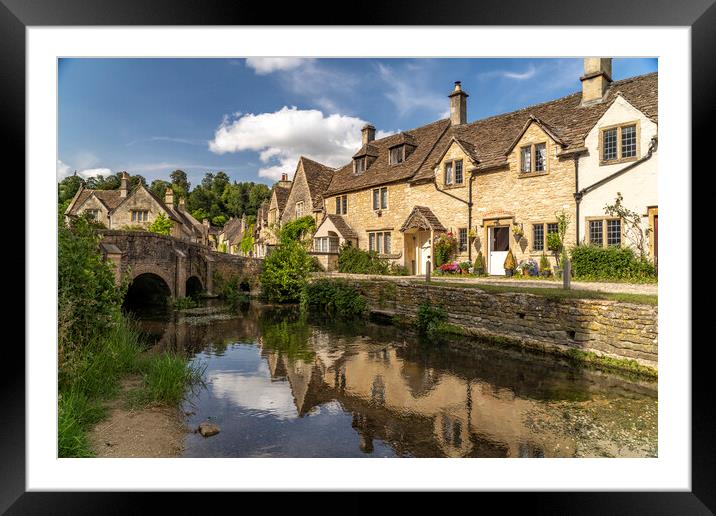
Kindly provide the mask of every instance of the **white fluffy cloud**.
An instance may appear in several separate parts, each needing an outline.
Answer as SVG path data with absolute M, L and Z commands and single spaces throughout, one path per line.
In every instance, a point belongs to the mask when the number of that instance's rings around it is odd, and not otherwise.
M 283 57 L 250 57 L 246 59 L 246 65 L 254 70 L 259 75 L 266 75 L 278 71 L 290 70 L 298 67 L 309 60 L 303 58 Z
M 105 176 L 112 175 L 113 173 L 111 169 L 107 168 L 94 168 L 78 170 L 71 167 L 60 160 L 57 160 L 57 179 L 59 181 L 71 175 L 76 171 L 78 176 L 82 177 L 84 179 L 91 177 L 100 175 Z
M 361 140 L 361 127 L 367 123 L 360 118 L 336 114 L 325 115 L 319 110 L 304 110 L 286 106 L 275 112 L 225 117 L 209 144 L 209 149 L 213 152 L 219 154 L 247 151 L 258 151 L 260 160 L 264 165 L 259 170 L 259 176 L 278 180 L 283 172 L 290 174 L 294 172 L 298 158 L 303 155 L 329 166 L 336 167 L 347 163 L 360 146 Z M 390 133 L 380 131 L 376 137 L 383 137 Z

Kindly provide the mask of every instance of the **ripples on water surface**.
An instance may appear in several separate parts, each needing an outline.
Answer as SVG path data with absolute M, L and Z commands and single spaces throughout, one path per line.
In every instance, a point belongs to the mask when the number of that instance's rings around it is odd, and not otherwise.
M 183 406 L 190 429 L 207 419 L 221 427 L 221 433 L 208 439 L 192 433 L 187 436 L 184 455 L 188 457 L 510 457 L 657 456 L 657 411 L 656 384 L 628 381 L 621 377 L 588 370 L 576 370 L 549 357 L 472 343 L 468 352 L 463 338 L 439 342 L 422 342 L 411 334 L 389 326 L 365 323 L 306 322 L 295 310 L 270 308 L 251 303 L 235 312 L 176 318 L 172 321 L 144 320 L 144 329 L 154 336 L 157 348 L 186 350 L 196 362 L 206 364 L 206 386 L 191 394 Z

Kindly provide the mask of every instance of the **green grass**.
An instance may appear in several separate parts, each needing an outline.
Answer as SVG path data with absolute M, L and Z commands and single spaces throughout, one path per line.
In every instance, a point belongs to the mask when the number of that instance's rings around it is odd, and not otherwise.
M 127 400 L 130 405 L 138 407 L 151 402 L 172 405 L 180 403 L 188 387 L 201 383 L 205 368 L 189 363 L 185 357 L 171 354 L 148 354 L 143 351 L 141 334 L 136 324 L 124 317 L 118 317 L 105 336 L 92 338 L 80 351 L 74 353 L 70 362 L 64 364 L 60 372 L 58 406 L 58 457 L 88 457 L 93 455 L 89 445 L 87 434 L 91 428 L 106 416 L 103 401 L 118 396 L 120 379 L 132 374 L 141 374 L 143 378 L 143 388 L 128 393 Z
M 552 299 L 592 299 L 611 300 L 620 302 L 653 305 L 658 305 L 658 295 L 626 293 L 614 293 L 597 291 L 554 288 L 544 287 L 504 285 L 498 285 L 478 283 L 461 283 L 438 281 L 431 281 L 430 285 L 455 288 L 474 288 L 482 290 L 489 293 L 523 293 L 532 294 Z

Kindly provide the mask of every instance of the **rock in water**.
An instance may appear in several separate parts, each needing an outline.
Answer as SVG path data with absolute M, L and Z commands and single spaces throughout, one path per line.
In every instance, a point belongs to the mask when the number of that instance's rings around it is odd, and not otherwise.
M 220 431 L 219 427 L 207 421 L 203 421 L 205 422 L 200 423 L 197 430 L 203 437 L 209 437 L 218 434 Z

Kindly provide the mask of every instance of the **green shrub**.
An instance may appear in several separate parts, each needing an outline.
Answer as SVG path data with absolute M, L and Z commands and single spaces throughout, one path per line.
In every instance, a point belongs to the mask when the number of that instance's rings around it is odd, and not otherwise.
M 274 251 L 265 258 L 260 279 L 263 295 L 269 302 L 294 302 L 299 301 L 302 291 L 312 270 L 312 261 L 305 248 L 299 242 L 287 241 L 277 246 Z
M 88 396 L 76 390 L 71 390 L 64 392 L 60 392 L 58 399 L 58 457 L 89 457 L 93 456 L 86 433 L 90 428 L 104 417 L 105 411 L 97 401 L 90 401 Z
M 309 243 L 306 239 L 316 231 L 316 221 L 312 216 L 308 215 L 286 223 L 281 228 L 278 235 L 279 244 L 287 243 L 298 242 Z
M 366 300 L 356 289 L 341 281 L 329 280 L 319 280 L 308 284 L 304 287 L 301 298 L 301 306 L 304 311 L 322 311 L 328 314 L 344 318 L 353 318 L 365 316 L 368 310 Z
M 481 251 L 478 251 L 478 253 L 475 260 L 473 265 L 474 271 L 474 273 L 479 274 L 484 274 L 485 270 L 486 270 L 484 258 Z
M 389 274 L 396 276 L 405 276 L 409 275 L 409 271 L 407 267 L 398 264 L 393 262 L 391 262 L 389 266 Z
M 344 273 L 385 275 L 390 273 L 390 266 L 387 260 L 379 258 L 378 254 L 374 251 L 366 251 L 350 245 L 342 245 L 339 252 L 338 261 L 338 271 Z
M 470 267 L 472 266 L 471 262 L 467 261 L 464 261 L 459 263 L 460 269 L 465 273 L 469 272 Z
M 230 275 L 228 279 L 223 277 L 218 271 L 214 271 L 213 279 L 214 283 L 214 289 L 220 298 L 225 300 L 232 305 L 236 305 L 240 302 L 248 300 L 248 294 L 247 290 L 249 283 L 246 278 L 237 274 Z
M 198 302 L 190 297 L 184 297 L 180 298 L 172 299 L 171 298 L 170 303 L 173 309 L 178 310 L 189 309 L 194 308 L 198 306 Z
M 170 235 L 173 226 L 173 222 L 166 216 L 164 212 L 160 212 L 152 224 L 149 225 L 148 230 L 154 233 L 164 235 Z
M 515 270 L 516 266 L 516 264 L 514 256 L 510 248 L 507 255 L 503 265 L 505 270 Z
M 645 259 L 639 259 L 630 247 L 608 247 L 581 245 L 575 247 L 571 250 L 572 262 L 572 270 L 576 278 L 590 280 L 617 280 L 650 281 L 656 279 L 656 272 L 652 263 Z
M 452 232 L 439 234 L 435 239 L 433 247 L 434 247 L 434 263 L 436 268 L 449 261 L 456 255 L 458 247 L 458 242 Z
M 422 303 L 418 309 L 415 325 L 419 333 L 426 335 L 432 334 L 439 329 L 441 325 L 447 321 L 447 312 L 441 307 L 437 306 L 433 306 L 428 303 Z
M 540 272 L 547 271 L 551 271 L 551 268 L 550 263 L 548 258 L 544 252 L 543 252 L 540 258 L 540 262 L 539 266 Z

